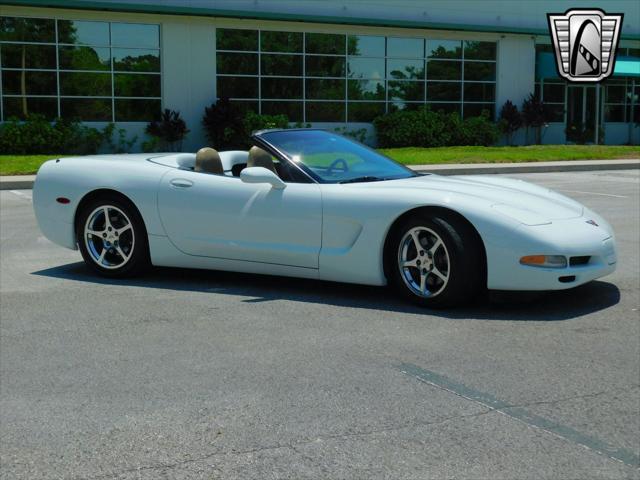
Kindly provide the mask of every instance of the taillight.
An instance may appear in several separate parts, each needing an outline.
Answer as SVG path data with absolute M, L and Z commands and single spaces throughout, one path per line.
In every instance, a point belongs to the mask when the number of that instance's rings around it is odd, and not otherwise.
M 59 197 L 55 200 L 59 203 L 62 204 L 69 204 L 71 200 L 65 197 Z

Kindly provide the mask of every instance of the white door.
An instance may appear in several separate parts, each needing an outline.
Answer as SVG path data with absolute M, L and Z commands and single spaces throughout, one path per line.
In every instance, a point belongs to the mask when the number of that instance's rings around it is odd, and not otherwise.
M 321 227 L 322 219 L 321 196 L 319 186 L 313 183 L 288 183 L 285 189 L 274 189 L 268 184 L 248 184 L 235 177 L 176 170 L 167 173 L 162 179 L 158 195 L 159 214 L 167 234 L 176 247 L 185 253 L 193 255 L 312 268 L 318 268 L 318 259 L 321 243 Z

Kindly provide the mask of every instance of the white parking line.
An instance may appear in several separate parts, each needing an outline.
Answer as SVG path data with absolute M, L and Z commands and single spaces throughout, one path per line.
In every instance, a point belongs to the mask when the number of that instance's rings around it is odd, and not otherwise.
M 32 195 L 27 194 L 20 191 L 14 190 L 10 190 L 10 194 L 11 193 L 21 198 L 27 199 L 28 201 L 32 201 Z
M 620 198 L 629 198 L 626 196 L 618 195 L 602 193 L 573 190 L 562 189 L 558 189 L 558 191 L 574 193 L 578 193 L 591 195 L 602 196 Z

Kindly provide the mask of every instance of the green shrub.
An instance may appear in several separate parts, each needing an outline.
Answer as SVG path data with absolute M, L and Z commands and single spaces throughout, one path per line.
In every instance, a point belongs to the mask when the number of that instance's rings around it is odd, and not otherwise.
M 442 111 L 432 111 L 428 106 L 413 110 L 400 110 L 377 117 L 374 121 L 379 147 L 384 148 L 389 148 L 413 146 L 418 147 L 436 147 L 460 145 L 493 145 L 499 137 L 499 131 L 496 125 L 491 120 L 488 113 L 484 112 L 480 117 L 473 117 L 463 120 L 455 113 L 446 113 Z
M 25 122 L 15 118 L 10 118 L 0 126 L 0 154 L 44 154 L 51 153 L 84 155 L 96 153 L 103 141 L 103 133 L 96 129 L 84 126 L 76 122 L 59 119 L 52 123 L 46 120 L 42 115 L 32 115 Z
M 189 132 L 187 128 L 186 123 L 180 116 L 180 112 L 168 109 L 165 109 L 161 115 L 160 119 L 150 122 L 147 126 L 145 132 L 152 138 L 148 141 L 143 143 L 143 151 L 156 151 L 161 149 L 172 151 L 180 151 L 182 148 L 182 142 Z
M 244 149 L 250 146 L 250 137 L 253 131 L 280 128 L 289 128 L 289 121 L 287 115 L 261 115 L 251 111 L 244 113 L 227 99 L 221 98 L 216 103 L 206 107 L 202 122 L 208 139 L 212 147 L 219 150 Z

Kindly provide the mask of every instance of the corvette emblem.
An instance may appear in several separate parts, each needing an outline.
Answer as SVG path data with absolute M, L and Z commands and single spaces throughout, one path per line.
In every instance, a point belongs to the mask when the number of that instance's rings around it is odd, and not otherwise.
M 591 225 L 596 226 L 596 227 L 599 226 L 594 220 L 590 219 L 585 222 Z
M 598 9 L 571 9 L 562 14 L 548 14 L 547 18 L 556 56 L 557 69 L 560 76 L 572 82 L 598 82 L 610 76 L 613 72 L 618 41 L 623 19 L 623 14 L 608 14 Z

